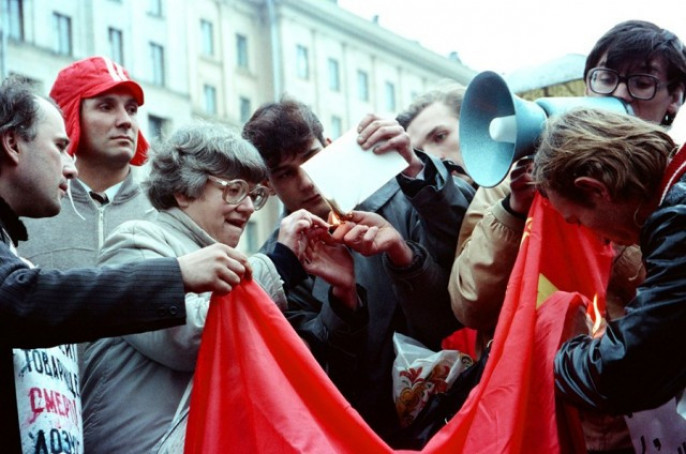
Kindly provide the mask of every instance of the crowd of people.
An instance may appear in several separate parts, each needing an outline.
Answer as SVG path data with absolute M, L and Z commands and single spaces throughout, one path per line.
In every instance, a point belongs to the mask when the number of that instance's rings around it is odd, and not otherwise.
M 686 49 L 678 36 L 647 21 L 622 21 L 603 35 L 589 54 L 583 74 L 587 96 L 614 96 L 629 105 L 633 116 L 580 107 L 548 120 L 535 155 L 514 162 L 509 176 L 495 188 L 478 187 L 460 155 L 458 129 L 464 87 L 448 83 L 420 96 L 393 120 L 369 114 L 357 124 L 358 144 L 369 153 L 398 153 L 407 163 L 406 169 L 357 206 L 331 231 L 331 205 L 300 166 L 331 143 L 312 108 L 290 97 L 260 106 L 239 132 L 215 123 L 197 122 L 182 126 L 151 148 L 139 127 L 137 113 L 145 93 L 121 65 L 101 56 L 75 62 L 60 71 L 47 99 L 38 95 L 18 76 L 7 78 L 0 89 L 0 269 L 3 330 L 0 399 L 8 434 L 3 440 L 7 452 L 46 452 L 58 443 L 64 452 L 110 453 L 157 452 L 188 406 L 202 333 L 213 293 L 226 294 L 245 280 L 253 280 L 263 288 L 349 403 L 391 448 L 409 448 L 392 396 L 393 334 L 402 333 L 437 351 L 455 331 L 476 330 L 475 361 L 488 352 L 534 195 L 541 194 L 568 221 L 591 229 L 613 245 L 614 256 L 607 292 L 606 324 L 600 333 L 584 333 L 564 342 L 554 361 L 557 395 L 579 408 L 587 452 L 634 453 L 631 432 L 624 415 L 655 408 L 677 398 L 686 386 L 686 365 L 680 357 L 686 288 L 681 272 L 686 240 L 680 216 L 686 216 L 686 156 L 667 132 L 686 96 Z M 278 227 L 256 254 L 247 256 L 235 248 L 252 214 L 274 195 L 285 208 Z M 143 182 L 134 179 L 133 165 L 150 168 Z

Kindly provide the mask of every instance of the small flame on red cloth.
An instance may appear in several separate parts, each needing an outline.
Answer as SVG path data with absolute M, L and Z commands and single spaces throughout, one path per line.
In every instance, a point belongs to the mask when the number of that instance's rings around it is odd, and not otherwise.
M 598 300 L 597 295 L 594 295 L 592 307 L 593 307 L 593 317 L 592 317 L 594 322 L 592 330 L 592 333 L 594 336 L 599 329 L 601 325 L 602 320 L 602 316 L 598 307 Z

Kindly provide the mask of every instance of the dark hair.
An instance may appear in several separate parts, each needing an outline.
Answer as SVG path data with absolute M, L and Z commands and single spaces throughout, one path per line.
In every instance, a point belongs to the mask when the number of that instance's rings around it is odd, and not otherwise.
M 317 138 L 324 146 L 323 125 L 309 107 L 302 103 L 291 99 L 284 98 L 279 102 L 273 102 L 261 105 L 242 129 L 242 136 L 254 145 L 266 163 L 269 169 L 274 169 L 285 159 L 291 158 L 308 152 L 311 141 Z
M 452 110 L 456 118 L 459 119 L 461 107 L 465 92 L 464 86 L 452 81 L 446 81 L 439 86 L 421 95 L 414 100 L 407 109 L 397 115 L 396 120 L 405 130 L 412 122 L 424 109 L 437 102 L 441 102 Z
M 38 102 L 39 96 L 33 92 L 33 88 L 29 80 L 23 77 L 16 75 L 12 75 L 5 79 L 0 87 L 0 136 L 12 131 L 19 135 L 24 141 L 32 141 L 36 136 L 37 132 L 36 128 L 40 113 L 40 107 Z
M 212 123 L 196 122 L 179 129 L 167 139 L 151 149 L 150 173 L 145 185 L 150 200 L 153 206 L 159 210 L 163 210 L 178 206 L 174 194 L 182 194 L 194 200 L 201 195 L 206 184 L 208 176 L 212 175 L 229 180 L 237 178 L 243 179 L 250 183 L 259 183 L 267 179 L 267 170 L 254 146 L 224 125 Z
M 668 87 L 670 93 L 681 82 L 686 89 L 686 50 L 682 41 L 673 33 L 650 22 L 638 20 L 629 20 L 617 24 L 603 35 L 597 42 L 587 57 L 584 72 L 585 81 L 590 70 L 597 66 L 602 56 L 607 53 L 606 67 L 617 70 L 631 62 L 643 61 L 647 63 L 658 58 L 664 59 L 666 64 L 667 78 L 670 83 Z

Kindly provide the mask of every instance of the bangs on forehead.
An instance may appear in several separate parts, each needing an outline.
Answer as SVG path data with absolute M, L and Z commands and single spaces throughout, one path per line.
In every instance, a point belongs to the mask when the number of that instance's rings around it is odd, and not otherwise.
M 299 167 L 300 163 L 300 157 L 303 153 L 296 151 L 291 151 L 283 150 L 280 159 L 273 159 L 267 163 L 269 172 L 271 174 L 277 173 L 281 171 L 295 167 Z
M 629 59 L 623 54 L 616 54 L 608 53 L 604 63 L 605 67 L 615 70 L 622 74 L 645 73 L 657 75 L 660 74 L 666 76 L 666 64 L 664 58 L 658 56 L 654 56 L 652 52 L 639 52 Z
M 227 162 L 226 171 L 220 175 L 216 175 L 228 180 L 237 179 L 241 179 L 252 184 L 256 184 L 261 182 L 268 178 L 267 170 L 259 159 L 255 160 L 251 160 L 248 156 L 244 155 L 240 157 L 237 156 Z
M 301 138 L 291 140 L 280 149 L 280 153 L 268 156 L 266 160 L 267 165 L 271 173 L 278 172 L 280 168 L 292 166 L 298 167 L 305 159 L 307 157 L 312 154 L 311 150 L 313 146 L 313 142 L 318 139 L 311 136 L 305 139 Z

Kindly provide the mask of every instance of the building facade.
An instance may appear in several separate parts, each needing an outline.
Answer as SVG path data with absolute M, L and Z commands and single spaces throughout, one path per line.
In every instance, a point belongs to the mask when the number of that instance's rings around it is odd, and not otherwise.
M 2 21 L 1 75 L 20 74 L 34 81 L 40 92 L 47 94 L 59 70 L 72 61 L 94 55 L 105 55 L 122 64 L 145 89 L 146 103 L 139 112 L 141 128 L 149 138 L 154 139 L 196 118 L 219 121 L 239 129 L 259 105 L 287 94 L 311 106 L 321 119 L 327 136 L 334 139 L 356 124 L 366 113 L 373 112 L 383 117 L 393 117 L 418 95 L 444 79 L 451 79 L 466 85 L 475 73 L 457 61 L 436 54 L 371 22 L 340 8 L 335 1 L 323 0 L 0 0 Z M 274 200 L 254 216 L 238 247 L 248 252 L 254 252 L 277 224 L 280 208 L 278 202 Z

